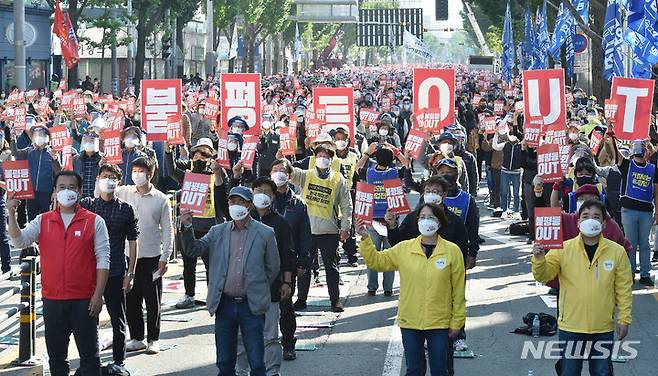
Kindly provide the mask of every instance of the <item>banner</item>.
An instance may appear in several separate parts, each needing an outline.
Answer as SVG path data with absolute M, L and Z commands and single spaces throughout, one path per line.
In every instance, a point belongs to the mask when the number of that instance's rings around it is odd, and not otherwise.
M 315 87 L 313 90 L 313 101 L 317 119 L 323 119 L 324 127 L 321 132 L 326 133 L 338 127 L 342 127 L 349 130 L 351 144 L 355 146 L 355 137 L 354 100 L 353 88 L 341 88 Z
M 648 136 L 654 89 L 654 80 L 630 78 L 614 77 L 612 81 L 611 95 L 611 99 L 616 101 L 618 105 L 617 111 L 615 115 L 615 135 L 618 139 L 630 141 L 644 139 Z
M 479 105 L 480 102 L 482 98 L 480 94 L 474 94 L 472 100 L 472 105 L 475 106 Z
M 538 147 L 542 131 L 543 125 L 543 117 L 539 116 L 528 119 L 524 125 L 524 140 L 526 140 L 528 147 L 532 147 L 534 148 Z
M 409 133 L 406 141 L 404 147 L 405 153 L 408 153 L 409 156 L 414 159 L 419 159 L 424 149 L 426 138 L 426 132 L 422 129 L 412 128 Z
M 64 139 L 62 149 L 60 155 L 60 162 L 63 170 L 73 170 L 73 154 L 72 139 L 73 138 L 69 137 Z
M 589 145 L 593 155 L 596 156 L 598 155 L 598 152 L 602 144 L 603 138 L 604 137 L 601 133 L 597 131 L 593 131 L 590 137 L 590 141 Z
M 244 137 L 244 140 L 241 153 L 241 161 L 243 162 L 245 170 L 252 170 L 253 165 L 256 153 L 257 146 L 259 142 L 259 137 L 254 135 L 249 135 Z
M 123 163 L 121 145 L 121 130 L 106 130 L 102 132 L 103 140 L 103 154 L 105 159 L 107 163 L 121 164 Z
M 17 133 L 20 132 L 25 131 L 26 127 L 26 118 L 27 110 L 25 106 L 21 106 L 13 108 L 13 128 Z
M 53 33 L 59 38 L 60 42 L 61 52 L 68 69 L 72 69 L 79 62 L 78 45 L 77 38 L 68 14 L 63 14 L 58 0 L 55 5 L 55 8 L 53 24 Z
M 211 97 L 205 98 L 205 107 L 204 118 L 210 121 L 211 130 L 212 129 L 216 130 L 218 125 L 219 107 L 220 104 L 218 99 Z
M 180 209 L 187 209 L 198 215 L 202 214 L 205 207 L 209 189 L 211 175 L 205 174 L 186 172 L 184 177 L 184 181 L 182 186 L 180 200 Z
M 225 73 L 220 76 L 221 117 L 221 127 L 228 129 L 228 120 L 236 116 L 240 116 L 246 121 L 250 128 L 257 127 L 257 133 L 260 134 L 261 104 L 261 86 L 259 73 Z
M 65 140 L 69 138 L 69 132 L 67 126 L 58 126 L 50 128 L 50 145 L 56 152 L 61 152 L 65 144 Z
M 279 138 L 279 150 L 283 156 L 292 156 L 296 154 L 297 145 L 296 144 L 296 138 L 290 132 L 290 127 L 284 127 L 280 129 Z
M 484 117 L 481 123 L 482 125 L 482 130 L 484 134 L 495 134 L 496 132 L 496 117 L 492 116 L 488 117 Z
M 219 129 L 217 132 L 218 141 L 217 156 L 216 162 L 222 167 L 226 169 L 230 169 L 231 165 L 228 152 L 228 138 L 227 131 L 223 129 Z
M 561 223 L 561 208 L 553 207 L 546 207 L 542 208 L 535 208 L 535 243 L 546 249 L 561 249 L 563 246 L 563 235 Z
M 359 114 L 360 122 L 363 123 L 373 123 L 376 121 L 380 114 L 376 111 L 374 109 L 368 108 L 361 108 Z
M 550 69 L 548 70 L 531 70 L 523 71 L 524 118 L 527 119 L 534 117 L 542 116 L 544 126 L 548 128 L 558 125 L 566 129 L 566 110 L 564 80 L 564 69 Z
M 413 114 L 420 114 L 421 110 L 430 108 L 434 109 L 438 109 L 439 116 L 435 127 L 442 128 L 455 122 L 454 118 L 455 100 L 455 73 L 454 69 L 440 69 L 414 68 L 413 75 Z M 419 127 L 415 116 L 413 127 Z
M 396 215 L 400 215 L 407 214 L 411 212 L 406 196 L 402 187 L 402 183 L 400 179 L 392 179 L 383 181 L 386 194 L 386 198 L 389 210 Z
M 405 50 L 409 53 L 419 56 L 426 59 L 433 59 L 434 56 L 432 50 L 421 40 L 409 31 L 404 28 L 403 37 L 403 46 Z
M 8 160 L 3 162 L 4 177 L 6 184 L 6 188 L 8 193 L 7 197 L 20 200 L 27 199 L 33 199 L 35 196 L 29 172 L 29 165 L 27 160 L 11 161 Z
M 411 128 L 420 130 L 424 132 L 429 132 L 433 134 L 437 134 L 441 133 L 444 126 L 440 126 L 441 118 L 441 113 L 440 109 L 436 108 L 427 108 L 421 110 L 415 115 L 412 117 L 415 125 Z
M 152 141 L 166 141 L 167 137 L 167 117 L 170 115 L 176 115 L 181 116 L 182 94 L 182 85 L 180 79 L 167 79 L 165 80 L 142 80 L 140 90 L 141 114 L 141 126 L 146 132 L 147 140 Z
M 357 182 L 355 198 L 354 209 L 354 218 L 363 220 L 366 224 L 371 224 L 373 219 L 374 188 L 375 189 L 374 185 L 369 184 L 362 182 Z
M 168 115 L 167 118 L 167 143 L 171 145 L 184 145 L 185 141 L 182 132 L 182 121 L 180 115 Z
M 541 177 L 544 182 L 560 182 L 563 178 L 562 167 L 560 163 L 560 154 L 559 147 L 557 144 L 547 143 L 539 146 L 537 149 L 537 175 Z

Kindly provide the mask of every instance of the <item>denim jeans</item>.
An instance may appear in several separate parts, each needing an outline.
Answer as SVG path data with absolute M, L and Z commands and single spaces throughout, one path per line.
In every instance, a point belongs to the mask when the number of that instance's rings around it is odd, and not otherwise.
M 448 376 L 447 363 L 447 351 L 453 351 L 449 347 L 448 329 L 422 330 L 407 329 L 401 328 L 403 346 L 406 364 L 406 376 L 425 376 L 427 367 L 426 363 L 424 346 L 426 341 L 431 376 Z
M 622 207 L 621 212 L 622 221 L 626 237 L 632 245 L 633 250 L 630 255 L 631 267 L 632 274 L 637 268 L 636 251 L 639 246 L 640 270 L 640 277 L 650 277 L 651 267 L 649 237 L 653 220 L 653 216 L 651 212 L 646 212 L 628 209 Z
M 561 330 L 559 331 L 560 351 L 561 358 L 559 362 L 560 376 L 580 376 L 582 369 L 584 357 L 582 354 L 584 349 L 591 348 L 590 355 L 588 359 L 590 376 L 612 376 L 612 368 L 611 355 L 614 337 L 614 332 L 594 334 L 585 334 L 569 332 Z M 608 357 L 602 359 L 593 359 L 605 355 L 596 350 L 601 347 L 609 350 Z M 598 341 L 606 341 L 607 343 L 602 343 L 595 347 L 594 343 Z M 586 344 L 587 341 L 592 342 L 591 346 Z
M 388 238 L 377 233 L 373 228 L 369 228 L 368 231 L 370 237 L 374 244 L 378 252 L 384 249 L 390 248 Z M 377 291 L 379 286 L 378 279 L 379 273 L 376 271 L 368 268 L 368 278 L 367 289 L 370 291 Z M 383 285 L 384 291 L 393 291 L 393 286 L 395 272 L 383 272 Z
M 279 302 L 271 302 L 268 310 L 265 315 L 264 334 L 264 360 L 267 376 L 279 375 L 282 361 L 282 348 L 279 333 L 279 325 L 278 327 L 280 313 Z M 242 376 L 247 376 L 249 371 L 249 364 L 241 334 L 238 338 L 237 375 Z
M 520 184 L 521 172 L 511 173 L 504 170 L 501 173 L 501 184 L 500 189 L 501 201 L 501 205 L 502 209 L 506 211 L 509 207 L 509 187 L 510 183 L 512 184 L 513 206 L 513 212 L 519 212 L 520 204 Z
M 265 315 L 254 315 L 251 311 L 247 301 L 239 303 L 228 297 L 222 296 L 216 313 L 215 326 L 215 335 L 217 359 L 216 363 L 219 370 L 219 376 L 236 376 L 237 349 L 238 343 L 238 330 L 240 330 L 247 355 L 249 366 L 251 370 L 251 376 L 265 376 L 264 353 L 264 335 Z

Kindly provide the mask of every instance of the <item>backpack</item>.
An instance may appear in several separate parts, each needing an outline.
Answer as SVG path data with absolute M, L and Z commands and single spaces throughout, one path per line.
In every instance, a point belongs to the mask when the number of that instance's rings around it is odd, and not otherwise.
M 532 335 L 532 323 L 536 315 L 539 315 L 540 327 L 540 336 L 554 336 L 557 332 L 557 320 L 554 316 L 544 313 L 536 313 L 530 312 L 525 315 L 522 320 L 526 326 L 515 329 L 512 333 L 519 334 L 524 334 L 530 336 Z
M 529 234 L 530 230 L 529 226 L 528 221 L 519 221 L 517 222 L 511 223 L 509 226 L 509 231 L 510 235 L 518 236 L 527 235 Z

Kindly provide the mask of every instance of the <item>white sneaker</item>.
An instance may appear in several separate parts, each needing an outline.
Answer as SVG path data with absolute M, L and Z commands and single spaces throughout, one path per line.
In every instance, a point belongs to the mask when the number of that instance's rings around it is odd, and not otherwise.
M 157 340 L 153 341 L 150 341 L 147 346 L 146 349 L 145 353 L 148 354 L 156 354 L 160 352 L 160 350 L 159 341 Z
M 178 309 L 184 309 L 193 307 L 195 303 L 195 301 L 194 297 L 185 295 L 185 297 L 180 300 L 180 301 L 176 303 L 175 307 Z
M 126 342 L 126 352 L 130 352 L 143 350 L 146 348 L 146 344 L 142 341 L 132 339 Z
M 468 350 L 468 346 L 464 339 L 459 339 L 454 342 L 454 350 L 457 351 L 466 351 Z

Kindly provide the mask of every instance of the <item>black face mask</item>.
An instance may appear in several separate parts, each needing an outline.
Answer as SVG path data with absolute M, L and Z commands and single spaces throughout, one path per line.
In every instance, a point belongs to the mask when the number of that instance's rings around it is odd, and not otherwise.
M 443 178 L 452 186 L 456 185 L 457 181 L 457 175 L 447 174 L 449 175 L 443 175 Z
M 581 186 L 589 184 L 596 184 L 594 177 L 584 176 L 580 177 L 576 177 L 576 183 L 579 185 L 577 186 Z
M 197 173 L 206 171 L 207 167 L 207 162 L 204 160 L 196 160 L 192 162 L 192 171 Z

